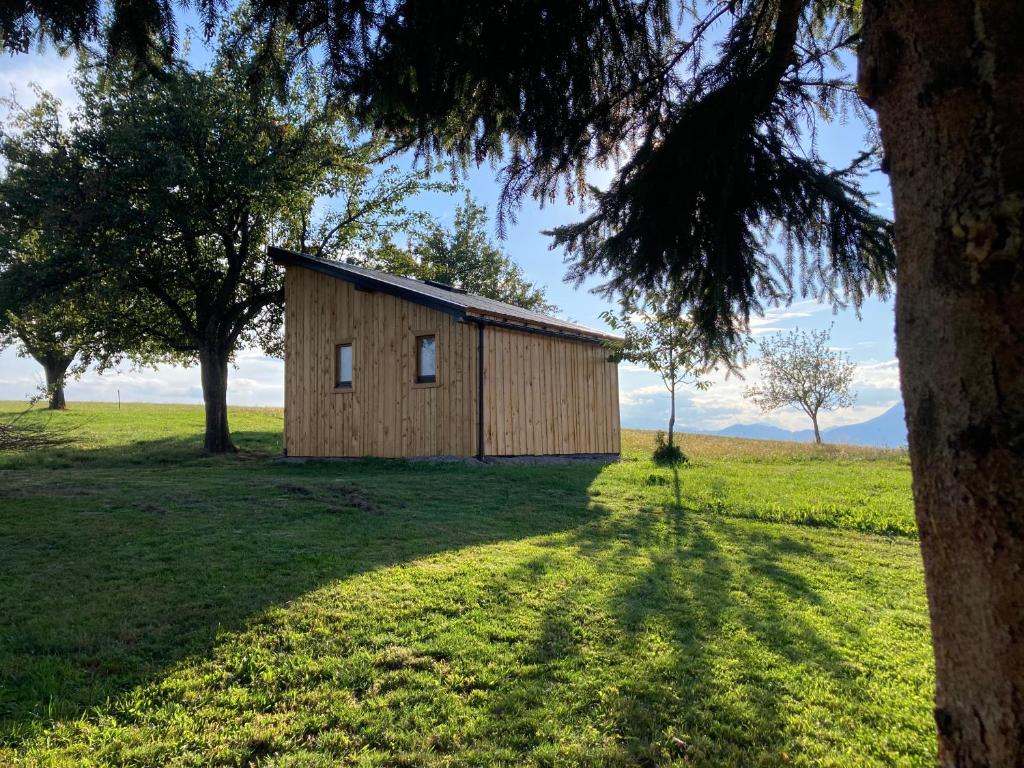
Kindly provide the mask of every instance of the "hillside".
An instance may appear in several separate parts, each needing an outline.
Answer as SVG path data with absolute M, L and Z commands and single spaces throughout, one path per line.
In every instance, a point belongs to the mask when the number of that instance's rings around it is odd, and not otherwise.
M 625 431 L 623 461 L 609 465 L 474 465 L 371 460 L 291 464 L 273 460 L 280 450 L 281 410 L 231 409 L 239 455 L 212 457 L 201 454 L 202 407 L 74 404 L 67 413 L 35 415 L 74 439 L 70 446 L 0 458 L 0 765 L 535 766 L 931 765 L 933 761 L 933 672 L 923 580 L 912 515 L 907 459 L 903 452 L 683 435 L 690 462 L 674 470 L 651 464 L 652 432 Z

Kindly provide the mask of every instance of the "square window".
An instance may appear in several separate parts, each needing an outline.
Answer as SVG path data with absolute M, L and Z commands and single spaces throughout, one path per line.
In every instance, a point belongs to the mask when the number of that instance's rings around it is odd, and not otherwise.
M 436 337 L 432 335 L 424 335 L 416 337 L 417 361 L 417 383 L 431 383 L 436 382 Z
M 353 367 L 353 351 L 351 343 L 344 343 L 336 346 L 336 380 L 335 387 L 338 389 L 352 389 Z

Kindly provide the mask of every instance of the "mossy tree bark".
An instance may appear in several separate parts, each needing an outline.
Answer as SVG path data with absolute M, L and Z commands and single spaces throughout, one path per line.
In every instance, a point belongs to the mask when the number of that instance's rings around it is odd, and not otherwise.
M 865 0 L 860 79 L 862 96 L 877 111 L 894 197 L 898 266 L 896 333 L 908 427 L 915 502 L 929 599 L 937 675 L 936 706 L 940 762 L 945 766 L 1024 766 L 1024 253 L 1024 4 L 1019 0 L 988 0 L 927 3 L 908 0 Z

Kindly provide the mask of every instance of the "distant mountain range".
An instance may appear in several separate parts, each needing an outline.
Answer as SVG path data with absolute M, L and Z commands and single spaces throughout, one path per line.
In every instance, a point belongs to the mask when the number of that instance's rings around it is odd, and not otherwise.
M 822 431 L 822 438 L 825 443 L 847 444 L 880 447 L 903 447 L 908 443 L 903 404 L 899 403 L 875 418 L 859 423 L 830 428 Z M 814 441 L 813 429 L 799 430 L 787 430 L 767 424 L 754 423 L 733 425 L 708 434 L 756 439 L 807 442 Z

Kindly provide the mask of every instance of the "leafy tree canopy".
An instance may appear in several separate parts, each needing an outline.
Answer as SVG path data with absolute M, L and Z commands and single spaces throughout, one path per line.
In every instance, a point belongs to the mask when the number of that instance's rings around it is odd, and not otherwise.
M 75 198 L 51 183 L 54 178 L 70 178 L 79 159 L 59 116 L 59 102 L 41 91 L 35 104 L 26 109 L 11 99 L 0 101 L 9 114 L 0 134 L 0 163 L 5 170 L 0 176 L 0 348 L 15 345 L 20 355 L 32 357 L 44 367 L 50 408 L 64 408 L 64 382 L 68 375 L 80 375 L 92 362 L 107 367 L 116 360 L 116 354 L 94 330 L 88 316 L 95 308 L 95 296 L 89 296 L 87 287 L 55 255 L 67 248 L 67 233 L 51 228 L 37 228 L 25 219 L 25 211 L 45 208 L 78 211 Z
M 200 71 L 177 59 L 157 74 L 141 72 L 123 62 L 84 59 L 76 81 L 82 107 L 72 116 L 71 139 L 73 163 L 61 174 L 44 173 L 28 159 L 11 164 L 8 179 L 25 193 L 10 195 L 12 215 L 26 229 L 63 233 L 53 248 L 68 276 L 81 275 L 95 301 L 89 317 L 108 345 L 149 362 L 159 359 L 201 364 L 207 408 L 207 447 L 214 451 L 230 447 L 224 403 L 228 361 L 241 346 L 258 346 L 275 352 L 280 342 L 283 296 L 282 274 L 264 255 L 268 242 L 334 256 L 369 248 L 392 230 L 407 227 L 417 218 L 404 205 L 405 198 L 427 184 L 428 169 L 410 174 L 388 169 L 377 172 L 376 161 L 387 149 L 380 141 L 363 141 L 338 107 L 325 97 L 322 79 L 311 68 L 276 69 L 286 77 L 267 77 L 268 70 L 288 56 L 289 39 L 285 34 L 258 42 L 248 34 L 242 16 L 223 29 L 212 66 Z M 42 204 L 62 195 L 75 205 Z
M 371 255 L 368 265 L 396 274 L 440 282 L 483 296 L 539 312 L 554 312 L 557 308 L 546 300 L 543 289 L 525 279 L 522 269 L 491 240 L 486 207 L 475 202 L 467 195 L 463 203 L 456 210 L 452 226 L 449 230 L 434 220 L 414 232 L 409 247 L 402 249 L 389 242 Z
M 112 357 L 92 329 L 88 316 L 89 309 L 72 290 L 43 294 L 33 299 L 26 297 L 24 287 L 36 278 L 30 274 L 38 262 L 28 259 L 0 269 L 0 349 L 14 345 L 19 355 L 33 358 L 43 367 L 45 374 L 45 389 L 42 393 L 48 398 L 51 410 L 65 408 L 64 385 L 68 375 L 81 375 L 92 362 L 110 363 Z M 24 250 L 29 252 L 33 246 L 25 245 Z
M 816 442 L 821 443 L 818 416 L 820 411 L 852 406 L 855 399 L 852 383 L 856 368 L 844 353 L 830 348 L 830 332 L 826 330 L 805 332 L 796 328 L 788 333 L 781 333 L 762 339 L 759 343 L 760 352 L 759 365 L 763 383 L 747 388 L 746 393 L 765 413 L 788 406 L 799 407 L 812 420 Z

